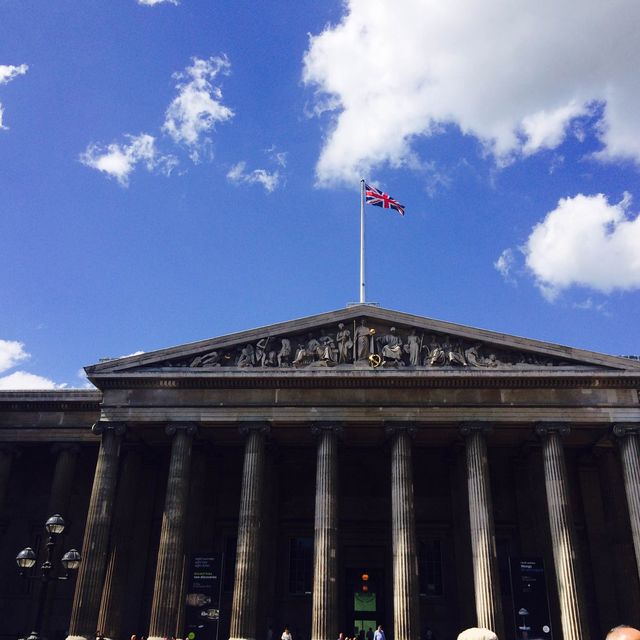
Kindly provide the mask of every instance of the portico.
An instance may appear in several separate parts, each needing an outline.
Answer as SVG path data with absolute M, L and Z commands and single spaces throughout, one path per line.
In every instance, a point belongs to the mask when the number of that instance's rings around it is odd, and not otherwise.
M 209 551 L 223 554 L 219 637 L 250 640 L 289 624 L 295 639 L 332 640 L 359 620 L 381 622 L 392 638 L 418 638 L 427 627 L 446 637 L 469 625 L 491 626 L 504 638 L 516 637 L 508 559 L 531 557 L 543 560 L 553 638 L 587 638 L 588 629 L 602 629 L 622 615 L 631 616 L 640 594 L 637 565 L 629 578 L 626 602 L 600 598 L 602 580 L 615 585 L 629 555 L 634 563 L 633 536 L 640 528 L 633 482 L 638 465 L 634 426 L 640 423 L 640 363 L 361 305 L 345 310 L 96 365 L 86 370 L 99 391 L 92 429 L 66 436 L 97 458 L 91 496 L 87 498 L 83 558 L 92 558 L 80 571 L 70 612 L 69 638 L 92 638 L 99 622 L 113 639 L 140 633 L 156 638 L 182 636 L 188 556 Z M 23 448 L 29 422 L 0 413 L 2 442 Z M 591 543 L 617 537 L 609 566 L 590 563 Z M 579 479 L 586 455 L 595 470 L 596 495 Z M 61 434 L 41 410 L 41 437 L 56 441 Z M 615 507 L 627 534 L 612 530 L 601 512 Z M 619 493 L 617 504 L 609 506 L 604 497 L 611 488 Z M 13 459 L 7 452 L 0 460 L 7 469 Z M 615 424 L 621 439 L 619 446 L 611 436 Z

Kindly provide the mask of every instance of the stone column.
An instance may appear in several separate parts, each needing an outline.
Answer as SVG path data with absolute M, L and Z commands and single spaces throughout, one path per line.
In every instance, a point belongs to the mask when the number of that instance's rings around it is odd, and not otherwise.
M 102 436 L 90 502 L 86 521 L 81 563 L 78 573 L 69 629 L 68 640 L 93 640 L 95 635 L 104 578 L 107 561 L 108 541 L 117 479 L 120 447 L 125 428 L 124 423 L 97 422 L 92 428 L 93 432 Z
M 411 439 L 415 429 L 413 425 L 402 423 L 387 423 L 385 427 L 386 433 L 392 437 L 391 472 L 392 525 L 393 570 L 394 637 L 403 640 L 418 640 L 420 631 L 419 626 L 419 597 L 414 505 Z
M 2 512 L 10 478 L 13 459 L 16 455 L 17 451 L 12 445 L 0 445 L 0 513 Z
M 246 437 L 239 518 L 235 576 L 230 628 L 230 640 L 256 640 L 256 618 L 260 560 L 260 543 L 262 516 L 262 490 L 264 471 L 265 447 L 265 435 L 269 429 L 265 423 L 249 423 L 240 428 L 242 434 Z
M 493 513 L 486 442 L 486 435 L 490 430 L 489 425 L 482 423 L 467 423 L 460 426 L 462 434 L 465 438 L 470 526 L 472 549 L 477 626 L 493 630 L 499 638 L 504 638 L 504 623 L 495 539 Z
M 169 424 L 165 430 L 168 436 L 173 436 L 170 461 L 158 554 L 148 640 L 162 640 L 176 635 L 179 601 L 182 579 L 184 539 L 193 437 L 196 432 L 196 424 Z
M 561 436 L 567 436 L 570 430 L 566 424 L 543 423 L 536 425 L 536 434 L 541 438 L 542 444 L 547 502 L 561 619 L 564 640 L 589 640 L 589 630 L 584 609 L 585 602 L 582 596 L 583 592 L 579 574 L 579 565 L 576 538 L 570 502 L 567 474 Z
M 52 449 L 52 453 L 57 454 L 55 468 L 52 481 L 47 511 L 48 516 L 55 514 L 61 514 L 64 518 L 68 518 L 68 512 L 80 448 L 77 444 L 55 444 Z
M 620 423 L 613 426 L 613 433 L 618 437 L 625 489 L 636 559 L 638 574 L 640 578 L 640 445 L 639 441 L 640 431 L 640 424 L 626 424 Z
M 318 438 L 316 477 L 314 554 L 314 569 L 311 640 L 335 640 L 338 635 L 338 573 L 337 556 L 338 534 L 338 480 L 337 475 L 338 435 L 342 430 L 341 426 L 321 423 L 312 426 L 312 431 Z
M 126 595 L 125 591 L 134 529 L 138 523 L 136 519 L 136 500 L 140 479 L 141 456 L 137 450 L 130 450 L 125 454 L 119 481 L 111 536 L 110 553 L 103 590 L 97 629 L 108 639 L 124 637 L 121 626 Z
M 55 514 L 60 514 L 67 520 L 69 516 L 68 512 L 80 448 L 77 444 L 55 444 L 51 450 L 53 454 L 57 454 L 56 461 L 46 513 L 48 517 Z M 56 596 L 57 582 L 53 580 L 49 585 L 44 606 L 42 630 L 46 636 L 50 629 L 50 622 L 54 601 Z

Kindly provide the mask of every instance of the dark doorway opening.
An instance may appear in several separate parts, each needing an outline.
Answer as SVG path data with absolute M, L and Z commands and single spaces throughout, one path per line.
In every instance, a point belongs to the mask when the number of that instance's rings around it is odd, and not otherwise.
M 378 624 L 384 624 L 385 618 L 385 594 L 384 573 L 382 569 L 362 567 L 360 568 L 350 568 L 346 570 L 345 607 L 345 635 L 359 637 L 365 640 L 370 629 L 374 632 Z

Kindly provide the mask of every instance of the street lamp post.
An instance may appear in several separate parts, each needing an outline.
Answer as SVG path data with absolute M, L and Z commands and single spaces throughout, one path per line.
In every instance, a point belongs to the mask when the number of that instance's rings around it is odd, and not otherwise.
M 65 525 L 64 518 L 57 514 L 50 517 L 45 524 L 45 528 L 48 534 L 46 545 L 46 557 L 40 567 L 40 575 L 27 575 L 25 571 L 35 566 L 37 560 L 36 552 L 29 546 L 18 553 L 16 560 L 20 575 L 28 579 L 41 581 L 41 584 L 37 604 L 35 620 L 32 631 L 26 640 L 41 640 L 40 632 L 42 625 L 42 620 L 49 582 L 53 580 L 65 580 L 69 578 L 69 572 L 76 571 L 79 567 L 81 559 L 80 553 L 74 549 L 69 550 L 62 556 L 60 563 L 64 569 L 64 574 L 54 575 L 53 553 L 58 535 L 64 531 Z

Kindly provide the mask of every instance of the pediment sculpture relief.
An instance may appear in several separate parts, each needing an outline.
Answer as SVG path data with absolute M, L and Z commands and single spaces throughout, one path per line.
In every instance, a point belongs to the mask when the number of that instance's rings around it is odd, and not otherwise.
M 523 368 L 535 368 L 565 365 L 569 363 L 535 353 L 505 349 L 455 336 L 412 328 L 398 328 L 377 323 L 375 327 L 364 318 L 357 322 L 322 328 L 302 334 L 287 336 L 266 336 L 254 342 L 210 351 L 187 360 L 165 362 L 162 366 L 214 369 L 221 367 L 235 367 L 243 369 L 288 368 L 298 369 L 335 367 L 342 368 L 419 368 L 430 369 L 449 368 L 456 369 L 473 368 L 484 369 L 512 367 Z

